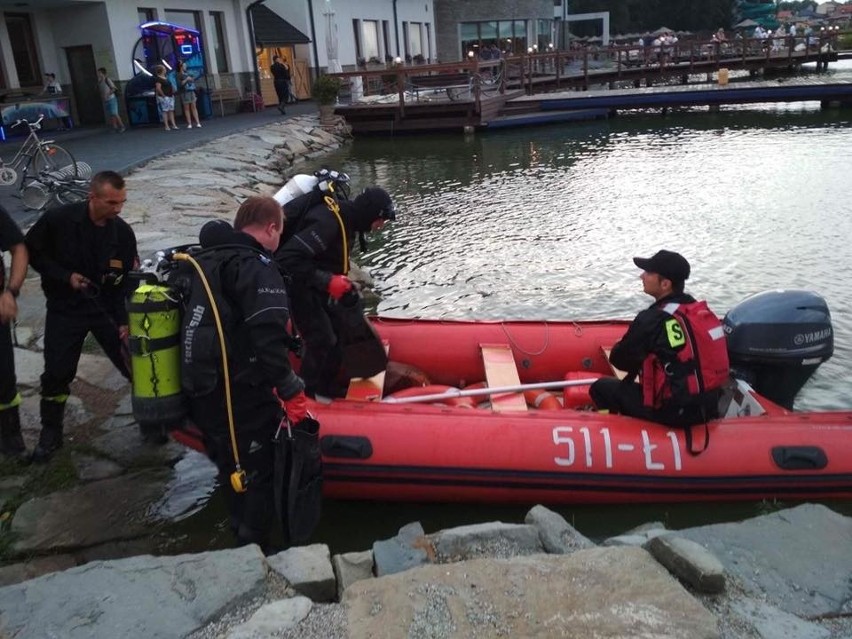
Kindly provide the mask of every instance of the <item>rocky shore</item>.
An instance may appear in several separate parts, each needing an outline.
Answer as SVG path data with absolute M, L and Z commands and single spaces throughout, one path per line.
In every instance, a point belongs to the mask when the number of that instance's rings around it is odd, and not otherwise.
M 187 637 L 191 639 L 353 638 L 600 637 L 696 639 L 838 639 L 852 636 L 850 589 L 852 520 L 819 505 L 807 504 L 741 522 L 670 531 L 655 522 L 595 544 L 574 530 L 562 517 L 540 505 L 530 510 L 523 523 L 492 522 L 426 533 L 417 522 L 405 526 L 395 538 L 375 542 L 370 550 L 331 556 L 326 545 L 299 546 L 266 558 L 256 546 L 192 555 L 97 561 L 0 589 L 0 637 L 54 637 L 106 639 L 117 637 Z
M 161 523 L 186 511 L 179 487 L 192 482 L 209 487 L 214 470 L 174 443 L 158 447 L 142 442 L 130 411 L 129 388 L 95 346 L 83 355 L 66 419 L 67 445 L 47 467 L 0 466 L 0 637 L 83 637 L 294 638 L 645 637 L 749 639 L 838 639 L 852 637 L 852 519 L 811 503 L 740 522 L 671 531 L 654 522 L 597 544 L 579 534 L 561 516 L 537 505 L 522 522 L 493 522 L 426 533 L 416 521 L 360 552 L 333 555 L 327 546 L 316 544 L 265 557 L 256 546 L 178 556 L 152 556 L 151 536 Z M 242 197 L 275 191 L 303 160 L 317 158 L 347 141 L 346 127 L 321 128 L 314 116 L 303 116 L 235 135 L 151 162 L 127 175 L 129 200 L 123 215 L 136 229 L 141 256 L 161 248 L 194 240 L 201 225 L 211 218 L 231 219 Z M 32 271 L 22 294 L 16 353 L 25 437 L 30 448 L 38 435 L 38 383 L 44 301 Z

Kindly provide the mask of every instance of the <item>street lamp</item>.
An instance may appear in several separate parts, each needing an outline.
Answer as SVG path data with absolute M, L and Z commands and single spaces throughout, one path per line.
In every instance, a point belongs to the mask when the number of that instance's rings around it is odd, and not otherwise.
M 474 52 L 475 51 L 470 50 L 467 55 L 469 59 L 473 59 L 475 55 Z

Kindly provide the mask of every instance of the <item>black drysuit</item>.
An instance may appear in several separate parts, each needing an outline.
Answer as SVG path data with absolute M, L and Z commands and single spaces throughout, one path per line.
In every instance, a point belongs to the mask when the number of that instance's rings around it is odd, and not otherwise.
M 287 324 L 289 317 L 287 294 L 277 266 L 254 239 L 245 233 L 235 232 L 228 238 L 228 244 L 203 251 L 195 255 L 211 287 L 221 320 L 225 339 L 236 439 L 241 465 L 248 478 L 247 492 L 237 494 L 230 486 L 230 476 L 235 469 L 225 398 L 225 374 L 218 335 L 209 299 L 198 276 L 192 276 L 182 325 L 182 386 L 189 399 L 190 416 L 203 433 L 208 453 L 217 466 L 228 496 L 231 525 L 239 543 L 268 544 L 275 510 L 273 477 L 274 451 L 272 440 L 281 420 L 282 412 L 278 398 L 290 399 L 303 390 L 302 380 L 292 371 L 289 360 Z
M 298 229 L 276 252 L 275 258 L 287 277 L 294 322 L 303 340 L 303 351 L 300 372 L 309 395 L 319 394 L 330 397 L 341 396 L 342 390 L 337 381 L 342 359 L 342 353 L 339 343 L 341 317 L 338 308 L 339 303 L 331 300 L 327 291 L 332 275 L 349 273 L 348 255 L 357 232 L 366 232 L 377 217 L 377 212 L 359 209 L 352 201 L 340 201 L 340 220 L 324 202 L 313 206 L 298 220 Z

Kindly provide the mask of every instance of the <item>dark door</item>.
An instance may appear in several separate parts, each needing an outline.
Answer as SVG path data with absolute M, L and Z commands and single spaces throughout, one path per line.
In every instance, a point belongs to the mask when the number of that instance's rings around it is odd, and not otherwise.
M 95 125 L 104 123 L 105 119 L 102 102 L 98 90 L 98 80 L 95 60 L 92 47 L 86 45 L 65 48 L 78 122 L 81 125 Z

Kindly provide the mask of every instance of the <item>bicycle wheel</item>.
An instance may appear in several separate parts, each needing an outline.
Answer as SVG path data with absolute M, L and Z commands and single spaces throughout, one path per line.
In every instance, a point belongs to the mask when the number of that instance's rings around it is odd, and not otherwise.
M 57 190 L 54 192 L 53 197 L 57 204 L 62 205 L 85 200 L 88 196 L 88 189 L 77 186 L 59 186 Z
M 38 176 L 45 172 L 52 173 L 60 173 L 63 178 L 76 178 L 78 170 L 76 162 L 72 154 L 60 146 L 52 143 L 41 143 L 38 148 L 30 163 L 30 167 L 33 171 L 33 175 Z
M 42 210 L 48 202 L 50 198 L 48 190 L 44 185 L 37 181 L 30 181 L 21 191 L 21 201 L 26 208 L 32 210 Z

